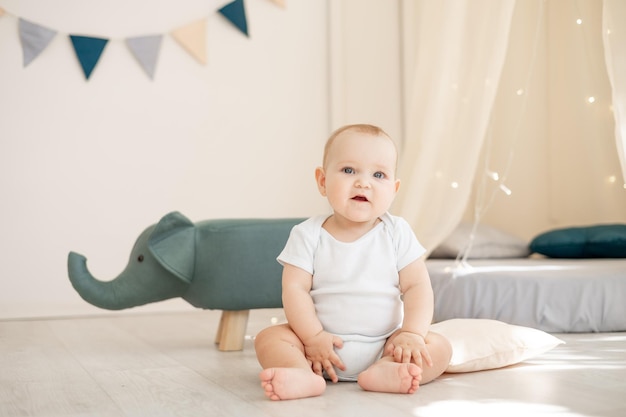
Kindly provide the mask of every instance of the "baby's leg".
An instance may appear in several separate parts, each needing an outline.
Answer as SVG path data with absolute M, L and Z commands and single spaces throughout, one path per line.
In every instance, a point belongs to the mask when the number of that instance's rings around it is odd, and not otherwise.
M 424 361 L 422 368 L 422 377 L 420 385 L 426 384 L 443 374 L 449 365 L 452 355 L 452 347 L 447 339 L 438 333 L 430 332 L 426 335 L 425 341 L 426 347 L 430 355 L 432 362 L 432 366 L 428 366 Z M 400 330 L 389 337 L 388 341 L 395 336 Z M 387 349 L 387 343 L 384 348 Z
M 422 369 L 413 363 L 396 363 L 390 355 L 382 358 L 360 374 L 358 378 L 358 384 L 363 389 L 369 391 L 396 393 L 406 393 L 411 394 L 417 391 L 422 377 Z
M 432 381 L 441 375 L 449 365 L 452 354 L 452 348 L 448 340 L 444 337 L 436 333 L 429 332 L 426 337 L 425 342 L 433 363 L 432 367 L 425 364 L 422 369 L 413 363 L 409 364 L 396 363 L 391 356 L 385 356 L 365 371 L 359 375 L 358 381 L 360 386 L 365 390 L 385 392 L 414 393 L 418 388 L 420 384 L 422 385 Z
M 421 384 L 423 385 L 435 379 L 445 372 L 446 369 L 449 365 L 452 355 L 452 348 L 448 340 L 441 335 L 433 332 L 429 332 L 426 337 L 425 341 L 433 363 L 432 368 L 424 364 Z
M 277 325 L 264 330 L 255 338 L 255 347 L 258 361 L 264 369 L 259 375 L 266 396 L 273 400 L 283 400 L 301 398 L 321 395 L 325 391 L 326 383 L 322 377 L 314 373 L 304 354 L 304 346 L 288 325 Z

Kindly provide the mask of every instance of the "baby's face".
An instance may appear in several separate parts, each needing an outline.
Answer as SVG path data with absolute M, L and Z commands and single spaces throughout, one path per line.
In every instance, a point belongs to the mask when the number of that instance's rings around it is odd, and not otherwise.
M 375 220 L 388 210 L 395 196 L 399 186 L 399 182 L 395 177 L 397 154 L 393 142 L 387 136 L 376 136 L 359 132 L 347 131 L 338 136 L 330 147 L 326 167 L 324 167 L 322 181 L 318 180 L 318 185 L 321 193 L 326 196 L 335 214 L 341 216 L 350 221 L 360 223 Z

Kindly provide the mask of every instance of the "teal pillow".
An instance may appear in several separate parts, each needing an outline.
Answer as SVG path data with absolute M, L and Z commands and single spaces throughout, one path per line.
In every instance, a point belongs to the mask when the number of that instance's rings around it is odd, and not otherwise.
M 626 224 L 604 224 L 590 226 L 562 228 L 545 232 L 535 237 L 529 244 L 531 251 L 553 258 L 626 258 Z

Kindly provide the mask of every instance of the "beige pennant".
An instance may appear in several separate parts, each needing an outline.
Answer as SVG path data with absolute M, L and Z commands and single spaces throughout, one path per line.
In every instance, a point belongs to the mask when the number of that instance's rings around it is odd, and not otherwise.
M 271 0 L 273 3 L 283 8 L 286 8 L 286 0 Z
M 207 59 L 206 46 L 206 18 L 194 22 L 182 27 L 176 29 L 171 32 L 171 34 L 174 38 L 182 47 L 202 64 L 206 64 Z

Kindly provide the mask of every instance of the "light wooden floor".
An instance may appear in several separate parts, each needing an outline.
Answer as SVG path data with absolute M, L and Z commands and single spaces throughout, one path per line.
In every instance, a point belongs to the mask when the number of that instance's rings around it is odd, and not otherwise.
M 354 382 L 330 385 L 323 397 L 283 402 L 271 402 L 265 398 L 257 379 L 260 368 L 255 358 L 251 339 L 247 338 L 243 352 L 219 352 L 212 343 L 219 319 L 219 311 L 199 311 L 187 313 L 141 315 L 108 315 L 99 317 L 49 320 L 0 321 L 0 416 L 150 416 L 249 416 L 288 417 L 299 416 L 474 416 L 626 416 L 626 333 L 582 335 L 559 335 L 566 343 L 530 362 L 499 370 L 467 374 L 447 375 L 423 387 L 414 395 L 397 395 L 362 392 Z M 251 335 L 270 324 L 272 317 L 283 318 L 280 310 L 252 311 L 248 330 Z

